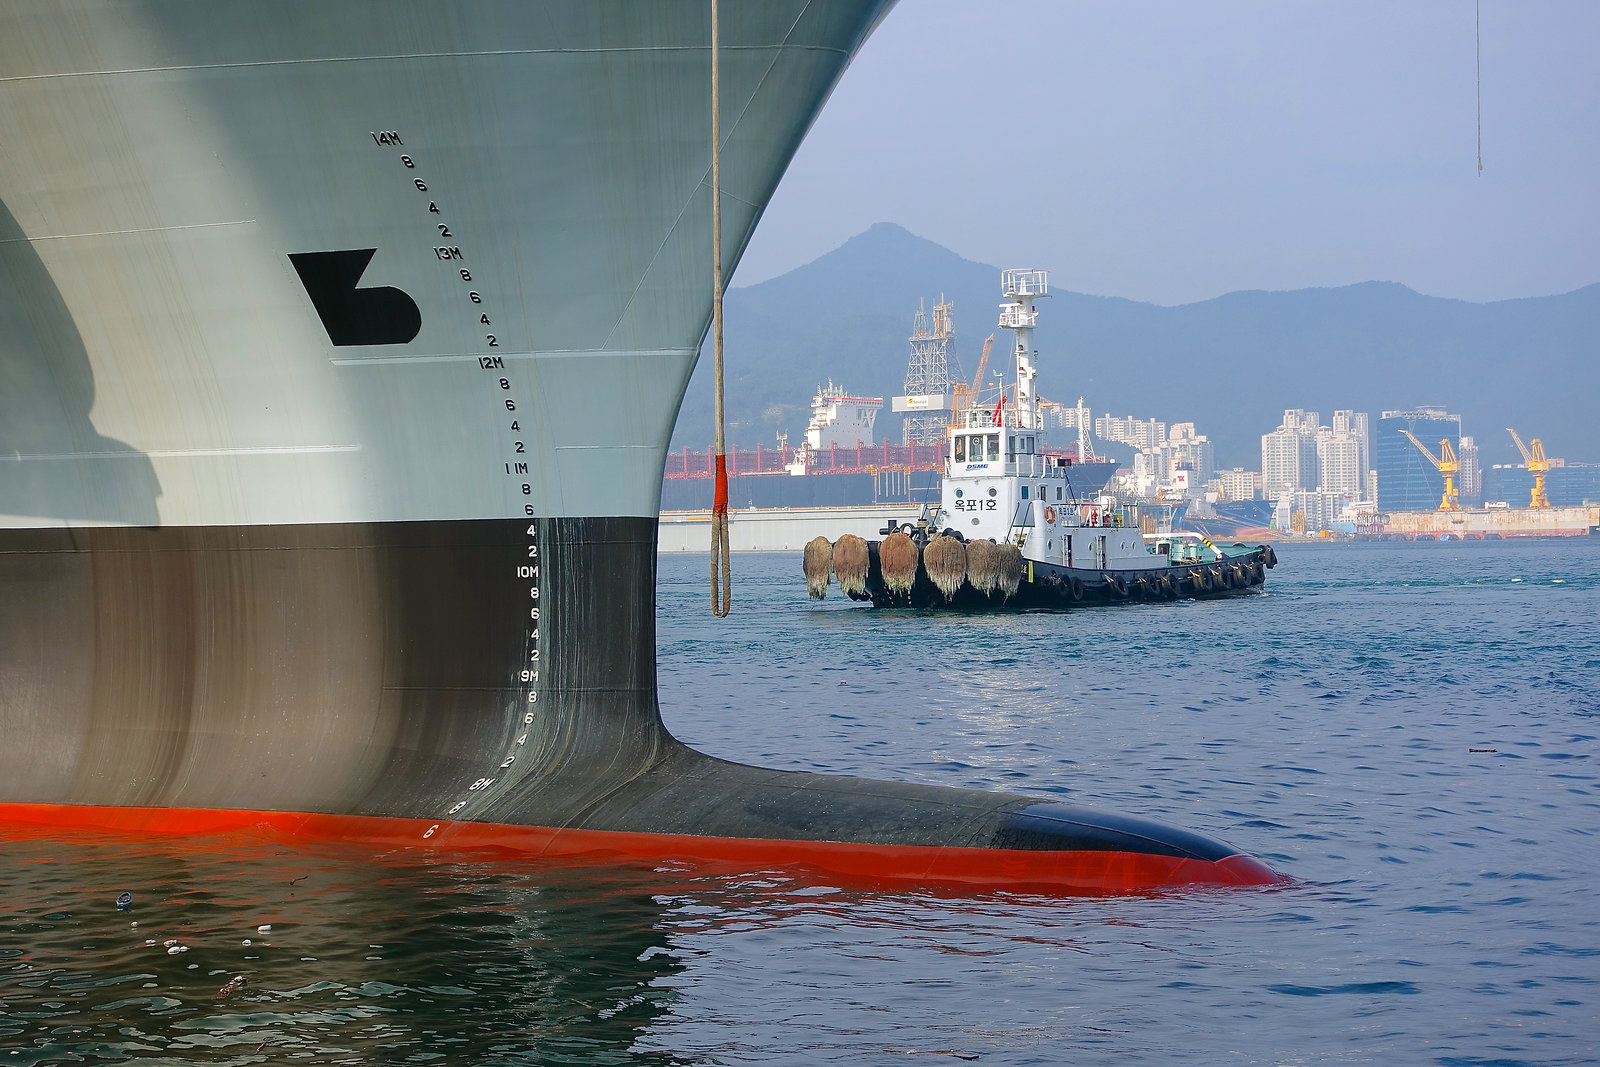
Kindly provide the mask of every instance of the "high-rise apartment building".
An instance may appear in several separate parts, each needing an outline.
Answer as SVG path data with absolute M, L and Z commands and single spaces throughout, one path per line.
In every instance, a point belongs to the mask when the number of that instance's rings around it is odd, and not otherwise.
M 1316 439 L 1319 474 L 1319 491 L 1358 498 L 1362 496 L 1366 481 L 1361 444 L 1355 435 L 1325 429 Z
M 1262 494 L 1262 473 L 1254 471 L 1247 471 L 1242 468 L 1233 468 L 1232 470 L 1220 472 L 1218 477 L 1220 497 L 1225 500 L 1237 501 L 1261 499 Z
M 1484 498 L 1483 474 L 1478 448 L 1473 437 L 1467 434 L 1460 437 L 1457 449 L 1459 468 L 1458 484 L 1461 505 L 1473 507 L 1481 506 Z
M 1317 439 L 1319 426 L 1319 413 L 1288 408 L 1279 428 L 1262 436 L 1262 488 L 1268 499 L 1276 499 L 1283 494 L 1300 490 L 1313 490 L 1317 488 L 1319 476 Z
M 1409 411 L 1387 411 L 1382 413 L 1373 444 L 1373 460 L 1378 479 L 1377 505 L 1384 511 L 1429 510 L 1438 508 L 1443 492 L 1443 476 L 1400 431 L 1408 430 L 1435 455 L 1439 456 L 1441 439 L 1449 439 L 1455 448 L 1461 437 L 1460 416 L 1436 408 L 1425 407 Z
M 1208 480 L 1215 469 L 1214 448 L 1207 435 L 1196 434 L 1194 423 L 1173 423 L 1167 432 L 1165 465 L 1169 470 L 1186 469 L 1193 472 L 1191 483 L 1198 485 Z
M 1372 465 L 1370 448 L 1369 417 L 1367 413 L 1348 410 L 1334 411 L 1332 422 L 1332 433 L 1336 435 L 1347 435 L 1357 442 L 1359 453 L 1358 466 L 1359 482 L 1355 493 L 1367 499 L 1372 499 L 1376 491 L 1371 478 Z
M 1085 405 L 1081 397 L 1077 406 L 1069 406 L 1062 404 L 1041 405 L 1044 424 L 1046 429 L 1064 429 L 1077 430 L 1081 422 L 1085 432 L 1092 432 L 1094 428 L 1092 409 Z
M 1108 415 L 1094 418 L 1094 434 L 1103 441 L 1127 444 L 1138 450 L 1159 448 L 1166 443 L 1167 425 L 1154 419 L 1140 420 L 1132 416 L 1121 418 Z

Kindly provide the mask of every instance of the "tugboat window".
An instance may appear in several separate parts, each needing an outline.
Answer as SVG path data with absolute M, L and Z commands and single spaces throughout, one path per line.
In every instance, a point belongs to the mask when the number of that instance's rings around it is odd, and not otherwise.
M 989 434 L 987 443 L 988 447 L 988 461 L 999 461 L 999 434 Z
M 955 438 L 955 462 L 960 463 L 966 462 L 966 449 L 967 435 L 957 435 Z
M 992 497 L 996 496 L 996 489 L 992 487 L 988 489 L 988 496 Z
M 1021 488 L 1021 495 L 1024 500 L 1029 499 L 1029 486 L 1023 485 Z

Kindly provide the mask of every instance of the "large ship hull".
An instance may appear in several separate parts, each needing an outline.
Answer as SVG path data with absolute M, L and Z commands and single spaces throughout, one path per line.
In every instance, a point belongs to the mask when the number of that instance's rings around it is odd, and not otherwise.
M 868 853 L 878 875 L 994 880 L 950 849 L 1001 849 L 1043 884 L 1090 889 L 1270 879 L 1261 865 L 1193 834 L 1013 796 L 761 770 L 715 760 L 682 747 L 660 724 L 654 679 L 654 528 L 667 439 L 710 314 L 708 5 L 688 1 L 416 4 L 40 2 L 0 10 L 0 807 L 11 824 L 136 827 L 155 832 L 254 824 L 427 847 L 513 842 L 538 851 L 721 857 Z M 725 258 L 734 261 L 811 119 L 886 5 L 878 0 L 766 0 L 728 7 L 723 64 Z

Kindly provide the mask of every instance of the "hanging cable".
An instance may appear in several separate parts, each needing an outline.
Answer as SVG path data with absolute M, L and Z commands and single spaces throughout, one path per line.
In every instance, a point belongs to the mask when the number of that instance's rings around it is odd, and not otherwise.
M 1476 77 L 1477 93 L 1477 144 L 1478 152 L 1477 169 L 1480 177 L 1483 171 L 1482 143 L 1481 96 L 1481 0 L 1475 0 Z
M 731 567 L 728 524 L 728 493 L 724 433 L 723 291 L 720 166 L 720 88 L 718 0 L 711 0 L 711 108 L 712 142 L 711 182 L 712 188 L 713 296 L 714 408 L 715 436 L 715 486 L 711 522 L 710 587 L 713 614 L 720 619 L 731 611 Z

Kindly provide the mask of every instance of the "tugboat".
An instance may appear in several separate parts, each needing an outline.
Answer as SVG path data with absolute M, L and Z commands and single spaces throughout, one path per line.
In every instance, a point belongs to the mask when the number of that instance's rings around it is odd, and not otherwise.
M 1109 493 L 1081 499 L 1072 486 L 1073 457 L 1044 447 L 1044 427 L 1035 386 L 1037 351 L 1032 345 L 1039 299 L 1049 296 L 1046 270 L 1004 270 L 999 325 L 1015 335 L 1016 378 L 1011 396 L 1002 393 L 994 407 L 972 406 L 956 412 L 947 439 L 942 497 L 937 509 L 926 506 L 918 523 L 883 527 L 880 542 L 846 535 L 833 545 L 818 537 L 806 549 L 805 570 L 812 597 L 824 596 L 830 572 L 848 596 L 880 606 L 928 608 L 1065 608 L 1088 603 L 1227 596 L 1260 591 L 1276 556 L 1270 544 L 1219 546 L 1203 535 L 1173 530 L 1171 506 L 1122 502 Z

